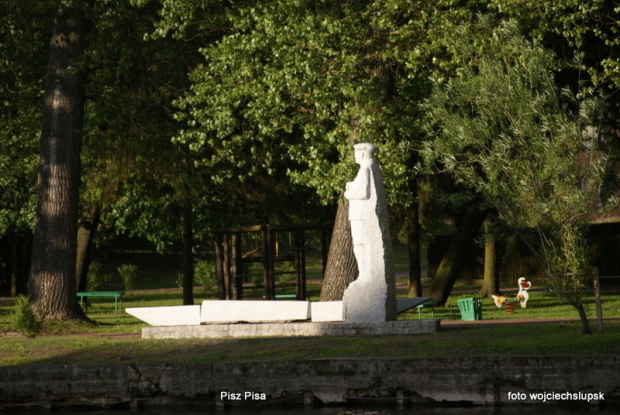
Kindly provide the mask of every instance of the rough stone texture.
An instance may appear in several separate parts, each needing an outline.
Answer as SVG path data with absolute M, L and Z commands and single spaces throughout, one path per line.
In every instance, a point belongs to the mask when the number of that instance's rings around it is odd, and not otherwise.
M 379 323 L 322 322 L 252 323 L 253 324 L 236 323 L 187 326 L 146 327 L 142 329 L 142 337 L 148 339 L 210 338 L 267 337 L 290 336 L 321 336 L 325 335 L 336 336 L 371 335 L 412 334 L 410 335 L 435 333 L 439 327 L 439 320 L 405 320 Z
M 76 405 L 108 406 L 141 402 L 160 405 L 170 399 L 200 402 L 201 407 L 218 402 L 222 403 L 221 392 L 264 394 L 266 403 L 287 397 L 317 398 L 323 403 L 353 402 L 358 398 L 377 398 L 408 401 L 413 405 L 423 404 L 468 403 L 483 405 L 513 405 L 532 404 L 539 408 L 552 408 L 560 402 L 541 403 L 530 399 L 529 392 L 603 393 L 606 404 L 619 404 L 620 396 L 617 374 L 620 370 L 620 356 L 592 357 L 533 357 L 414 358 L 400 359 L 323 359 L 302 361 L 226 362 L 195 364 L 133 364 L 0 367 L 0 410 L 25 405 L 46 407 Z M 508 392 L 526 393 L 526 399 L 517 402 L 508 398 Z M 236 404 L 253 404 L 251 399 Z
M 358 266 L 359 272 L 357 279 L 350 284 L 345 291 L 343 299 L 346 320 L 350 322 L 382 322 L 396 320 L 395 273 L 385 194 L 382 175 L 379 167 L 372 157 L 376 148 L 369 143 L 355 144 L 355 158 L 360 168 L 353 182 L 348 182 L 344 195 L 349 201 L 349 218 L 351 225 L 354 252 Z

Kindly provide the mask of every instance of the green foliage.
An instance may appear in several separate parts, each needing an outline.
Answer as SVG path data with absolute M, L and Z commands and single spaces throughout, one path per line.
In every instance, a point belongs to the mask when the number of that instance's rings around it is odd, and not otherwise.
M 101 269 L 101 263 L 94 260 L 90 262 L 86 278 L 86 291 L 96 291 L 99 287 L 99 276 Z
M 34 4 L 12 0 L 0 1 L 0 195 L 0 235 L 13 231 L 24 231 L 30 229 L 34 222 L 36 172 L 38 156 L 38 137 L 41 129 L 42 89 L 46 68 L 47 49 L 52 26 L 55 8 L 54 1 Z
M 489 0 L 489 10 L 520 21 L 520 25 L 525 32 L 543 41 L 555 50 L 564 61 L 570 62 L 580 55 L 584 55 L 583 61 L 575 68 L 579 70 L 579 79 L 583 92 L 589 92 L 598 89 L 614 90 L 620 87 L 620 71 L 618 46 L 620 42 L 620 29 L 618 25 L 618 17 L 620 10 L 617 2 L 606 0 L 559 0 L 551 2 L 532 0 Z
M 194 282 L 204 287 L 205 290 L 208 291 L 218 284 L 216 268 L 212 261 L 200 261 L 196 261 L 194 265 Z
M 441 134 L 427 143 L 423 153 L 429 162 L 440 161 L 443 169 L 454 174 L 458 181 L 473 186 L 476 191 L 484 194 L 492 205 L 497 208 L 502 219 L 514 225 L 534 226 L 544 220 L 565 220 L 556 216 L 566 211 L 558 206 L 555 210 L 549 203 L 563 203 L 566 210 L 583 215 L 588 210 L 588 195 L 574 185 L 580 179 L 577 157 L 582 145 L 581 125 L 578 114 L 572 113 L 565 95 L 555 86 L 552 72 L 553 56 L 538 44 L 529 42 L 520 36 L 514 22 L 500 26 L 489 36 L 492 40 L 481 53 L 471 47 L 471 37 L 477 37 L 476 28 L 462 27 L 452 40 L 463 48 L 458 52 L 469 58 L 472 63 L 469 67 L 463 67 L 457 77 L 444 85 L 438 83 L 426 106 L 429 116 L 428 135 Z M 489 31 L 488 21 L 483 24 L 482 30 Z
M 123 282 L 124 287 L 126 291 L 130 291 L 134 290 L 138 275 L 138 266 L 131 264 L 123 264 L 118 267 L 118 272 Z
M 294 264 L 289 262 L 282 266 L 280 270 L 280 273 L 278 277 L 278 281 L 283 282 L 288 282 L 286 283 L 294 282 L 296 278 Z
M 12 328 L 20 332 L 25 336 L 29 338 L 34 338 L 42 331 L 42 322 L 38 319 L 33 310 L 27 297 L 23 296 L 18 296 L 15 300 L 15 307 L 13 313 L 10 315 L 9 322 Z
M 448 85 L 451 78 L 463 79 L 479 70 L 471 65 L 491 51 L 506 37 L 489 28 L 464 34 L 463 30 L 479 13 L 490 19 L 519 18 L 514 31 L 538 40 L 529 46 L 555 51 L 556 59 L 534 53 L 534 60 L 562 70 L 561 79 L 586 91 L 605 89 L 611 93 L 620 85 L 618 5 L 608 0 L 497 0 L 412 2 L 396 0 L 354 2 L 295 0 L 217 2 L 213 0 L 107 0 L 88 3 L 90 23 L 89 44 L 79 65 L 88 75 L 86 85 L 88 100 L 84 130 L 82 199 L 87 203 L 100 203 L 106 230 L 149 238 L 161 252 L 180 237 L 179 207 L 187 200 L 192 200 L 196 235 L 205 238 L 213 227 L 276 219 L 292 221 L 316 212 L 318 202 L 308 190 L 321 196 L 324 203 L 331 203 L 355 171 L 350 144 L 366 140 L 378 144 L 390 202 L 408 205 L 416 196 L 409 193 L 407 182 L 418 173 L 415 165 L 422 140 L 420 103 L 427 97 L 434 83 Z M 33 224 L 38 143 L 41 121 L 41 92 L 53 19 L 60 1 L 30 2 L 7 0 L 0 3 L 0 217 L 0 235 L 11 231 L 26 232 Z M 547 216 L 545 202 L 537 202 L 526 183 L 520 196 L 510 202 L 521 222 L 532 223 Z M 516 87 L 523 102 L 536 98 L 529 115 L 498 101 L 498 107 L 515 116 L 530 120 L 562 92 L 534 95 Z M 517 146 L 506 147 L 498 140 L 491 150 L 500 156 L 484 165 L 489 181 L 503 178 L 499 167 L 508 160 L 505 153 L 519 153 Z M 541 126 L 551 131 L 566 122 L 565 134 L 576 125 L 560 113 L 526 125 L 532 131 L 519 133 L 524 137 Z M 573 154 L 573 146 L 556 156 L 543 173 L 549 175 Z M 514 173 L 529 167 L 513 158 L 509 167 Z M 442 191 L 445 200 L 463 199 L 453 189 Z M 282 211 L 304 210 L 301 214 L 283 219 Z M 549 196 L 567 197 L 567 192 L 546 190 Z M 565 202 L 568 207 L 580 204 L 579 195 Z M 459 148 L 447 148 L 459 163 Z M 508 69 L 511 65 L 508 45 L 504 50 Z M 498 91 L 505 93 L 510 85 L 499 82 Z M 531 159 L 543 171 L 542 156 Z M 536 81 L 556 84 L 560 78 Z M 522 53 L 513 41 L 515 57 Z M 511 72 L 510 80 L 524 81 Z
M 102 266 L 100 262 L 96 261 L 91 261 L 88 271 L 87 275 L 86 288 L 87 291 L 94 291 L 103 290 L 109 287 L 112 281 L 112 274 L 106 273 L 102 273 Z
M 541 249 L 536 251 L 546 264 L 549 281 L 557 292 L 578 310 L 582 309 L 582 291 L 590 274 L 584 235 L 579 227 L 586 222 L 586 215 L 594 210 L 604 159 L 584 149 L 582 131 L 585 115 L 567 92 L 557 88 L 552 70 L 555 62 L 553 54 L 538 44 L 523 37 L 513 21 L 494 26 L 490 20 L 482 18 L 478 25 L 463 26 L 452 38 L 454 51 L 470 62 L 448 83 L 437 82 L 425 107 L 428 112 L 427 130 L 430 138 L 422 151 L 429 164 L 454 175 L 455 179 L 484 197 L 487 203 L 495 209 L 500 219 L 517 230 L 522 227 L 536 227 L 540 236 Z M 480 36 L 480 32 L 490 34 L 488 43 L 483 48 L 473 47 L 472 39 Z
M 318 5 L 313 2 L 284 0 L 241 7 L 230 15 L 230 30 L 221 40 L 202 49 L 206 61 L 191 73 L 192 91 L 176 102 L 180 111 L 177 118 L 187 126 L 177 137 L 177 141 L 185 143 L 198 153 L 203 164 L 214 168 L 212 177 L 220 182 L 232 177 L 242 180 L 255 175 L 285 173 L 296 183 L 312 187 L 325 201 L 332 202 L 354 170 L 351 144 L 369 140 L 380 147 L 382 164 L 391 199 L 406 203 L 409 197 L 404 189 L 407 179 L 405 166 L 412 143 L 416 139 L 415 104 L 415 80 L 400 71 L 400 64 L 387 56 L 388 41 L 379 27 L 373 27 L 374 14 L 362 4 L 341 4 L 333 1 Z

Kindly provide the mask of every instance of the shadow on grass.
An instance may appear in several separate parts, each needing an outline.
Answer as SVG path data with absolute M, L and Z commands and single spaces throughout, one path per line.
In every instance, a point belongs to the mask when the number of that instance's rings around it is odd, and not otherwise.
M 207 363 L 223 361 L 267 361 L 321 359 L 440 358 L 490 356 L 494 355 L 521 356 L 549 355 L 568 356 L 618 355 L 617 345 L 620 340 L 620 321 L 605 322 L 605 334 L 581 335 L 579 322 L 543 323 L 533 325 L 462 327 L 446 329 L 434 334 L 413 336 L 336 337 L 223 339 L 144 340 L 137 337 L 128 338 L 121 333 L 116 337 L 101 335 L 87 336 L 81 335 L 39 337 L 35 339 L 15 338 L 5 338 L 0 344 L 0 361 L 3 366 L 28 365 L 148 363 L 186 364 L 191 363 Z

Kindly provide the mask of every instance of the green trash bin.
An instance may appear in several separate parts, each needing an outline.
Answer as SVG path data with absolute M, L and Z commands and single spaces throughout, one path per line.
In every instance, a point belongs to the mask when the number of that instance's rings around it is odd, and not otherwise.
M 466 321 L 482 320 L 482 298 L 467 298 L 465 299 L 460 299 L 456 302 L 458 302 L 459 309 L 461 313 L 461 320 Z

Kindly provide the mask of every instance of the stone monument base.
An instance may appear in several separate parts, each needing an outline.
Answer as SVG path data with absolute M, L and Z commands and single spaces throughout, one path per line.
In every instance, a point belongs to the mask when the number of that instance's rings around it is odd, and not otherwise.
M 328 322 L 314 322 L 246 323 L 206 324 L 201 325 L 163 326 L 143 327 L 142 332 L 142 338 L 147 339 L 212 338 L 274 337 L 323 336 L 340 336 L 407 335 L 430 334 L 438 331 L 440 320 L 429 319 L 427 320 L 406 320 L 372 323 Z

